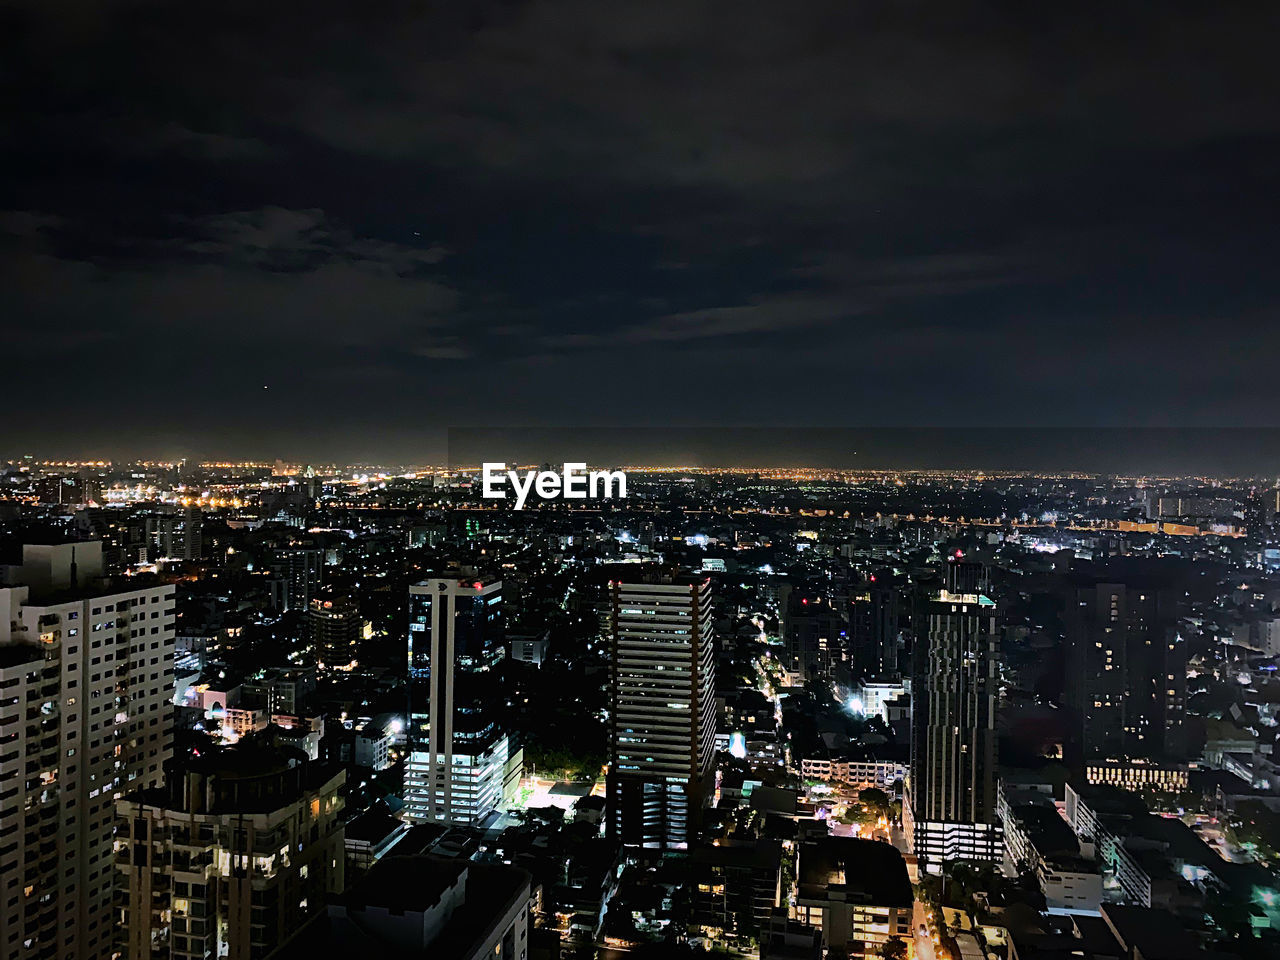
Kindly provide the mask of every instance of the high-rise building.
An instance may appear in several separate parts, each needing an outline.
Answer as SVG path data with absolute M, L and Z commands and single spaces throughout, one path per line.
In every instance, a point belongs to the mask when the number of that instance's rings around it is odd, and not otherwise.
M 313 546 L 293 545 L 274 549 L 267 566 L 279 581 L 279 588 L 275 605 L 282 611 L 305 611 L 313 598 L 318 594 L 322 580 L 323 551 Z
M 177 514 L 148 517 L 145 522 L 151 557 L 155 559 L 163 558 L 188 561 L 197 560 L 203 558 L 203 512 L 197 507 L 187 507 Z
M 1064 698 L 1072 722 L 1071 759 L 1086 764 L 1107 761 L 1180 759 L 1183 751 L 1182 732 L 1186 698 L 1186 645 L 1178 634 L 1178 597 L 1167 574 L 1152 564 L 1131 563 L 1107 566 L 1078 565 L 1066 576 L 1064 618 L 1067 635 Z
M 854 593 L 851 604 L 849 630 L 849 668 L 852 679 L 893 677 L 898 673 L 899 590 L 893 582 L 891 573 L 883 572 L 870 576 L 862 588 Z
M 406 814 L 411 820 L 475 825 L 485 820 L 517 788 L 523 758 L 498 723 L 496 706 L 499 694 L 495 669 L 504 654 L 501 580 L 431 579 L 410 587 L 410 628 L 408 646 L 410 685 L 408 744 L 405 779 Z
M 307 630 L 317 664 L 322 669 L 344 669 L 355 665 L 362 626 L 358 607 L 354 599 L 348 596 L 314 598 L 310 603 L 307 612 Z
M 998 694 L 998 645 L 995 603 L 985 595 L 985 575 L 982 565 L 954 558 L 947 562 L 943 587 L 923 598 L 913 620 L 916 633 L 913 651 L 912 716 L 912 758 L 904 805 L 905 830 L 922 869 L 938 873 L 944 861 L 955 859 L 998 861 L 1003 850 L 996 808 L 996 702 Z
M 75 511 L 73 525 L 78 535 L 86 539 L 100 540 L 102 544 L 103 569 L 106 574 L 123 573 L 127 567 L 149 558 L 146 521 L 142 518 L 99 507 L 89 507 Z
M 113 804 L 124 791 L 160 785 L 173 748 L 174 588 L 141 577 L 115 582 L 103 579 L 101 542 L 24 547 L 22 566 L 5 568 L 0 595 L 0 928 L 0 952 L 9 960 L 68 958 L 91 960 L 110 956 L 114 937 L 112 908 L 116 874 L 112 861 Z
M 341 789 L 347 776 L 343 768 L 310 762 L 300 752 L 251 739 L 219 752 L 206 751 L 165 787 L 130 793 L 117 804 L 116 862 L 122 875 L 121 954 L 129 960 L 202 960 L 212 957 L 234 960 L 257 960 L 272 953 L 326 905 L 326 896 L 343 892 L 345 862 Z
M 609 718 L 610 763 L 607 786 L 609 836 L 623 844 L 657 850 L 685 850 L 696 837 L 714 770 L 714 653 L 710 581 L 654 577 L 654 582 L 611 582 L 611 706 Z
M 845 624 L 840 611 L 823 590 L 799 587 L 790 594 L 787 603 L 784 629 L 793 668 L 806 680 L 832 677 L 843 659 L 847 642 Z

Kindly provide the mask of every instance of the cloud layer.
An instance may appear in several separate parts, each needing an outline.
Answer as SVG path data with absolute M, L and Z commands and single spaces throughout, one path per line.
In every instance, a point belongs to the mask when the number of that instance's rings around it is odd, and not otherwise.
M 1246 3 L 1073 5 L 799 2 L 478 2 L 459 5 L 114 1 L 66 5 L 11 0 L 0 7 L 0 75 L 9 103 L 0 137 L 7 174 L 0 183 L 0 277 L 8 297 L 1 333 L 28 369 L 59 359 L 80 372 L 51 397 L 19 397 L 8 429 L 14 443 L 107 442 L 122 417 L 217 448 L 271 447 L 273 430 L 341 455 L 376 441 L 407 457 L 422 424 L 576 421 L 586 412 L 621 422 L 802 423 L 967 422 L 1272 423 L 1280 389 L 1263 367 L 1276 343 L 1277 295 L 1272 274 L 1280 202 L 1271 182 L 1280 151 L 1279 79 L 1269 49 L 1279 15 Z M 122 397 L 121 370 L 148 385 Z

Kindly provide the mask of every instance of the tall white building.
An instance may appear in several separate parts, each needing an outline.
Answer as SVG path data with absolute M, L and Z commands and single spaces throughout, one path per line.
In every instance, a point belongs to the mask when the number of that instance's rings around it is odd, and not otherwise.
M 515 750 L 495 719 L 496 679 L 492 669 L 504 655 L 500 580 L 431 579 L 410 587 L 410 628 L 408 649 L 410 681 L 408 744 L 405 779 L 405 816 L 414 821 L 472 825 L 481 823 L 516 790 L 522 767 L 522 752 Z
M 5 567 L 0 596 L 0 932 L 0 955 L 7 960 L 70 958 L 89 960 L 110 956 L 115 934 L 112 906 L 115 877 L 112 856 L 114 801 L 125 792 L 162 783 L 164 763 L 172 754 L 174 587 L 140 579 L 103 580 L 100 542 L 24 547 L 22 566 Z
M 695 839 L 714 768 L 714 660 L 710 579 L 679 582 L 668 579 L 661 583 L 611 583 L 611 659 L 610 764 L 607 787 L 609 836 L 627 845 L 660 850 L 683 850 Z

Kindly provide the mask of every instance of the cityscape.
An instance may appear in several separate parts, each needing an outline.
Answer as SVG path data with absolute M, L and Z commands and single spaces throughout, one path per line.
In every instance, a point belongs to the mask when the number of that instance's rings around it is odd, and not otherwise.
M 0 757 L 0 960 L 1280 960 L 1280 219 L 1278 8 L 1257 2 L 1056 4 L 969 0 L 373 0 L 0 0 Z
M 0 471 L 3 850 L 5 948 L 9 957 L 189 958 L 694 956 L 986 960 L 1085 957 L 1274 957 L 1280 928 L 1280 480 L 950 471 L 628 467 L 623 498 L 486 500 L 482 467 L 338 466 L 283 462 L 53 462 L 22 456 Z

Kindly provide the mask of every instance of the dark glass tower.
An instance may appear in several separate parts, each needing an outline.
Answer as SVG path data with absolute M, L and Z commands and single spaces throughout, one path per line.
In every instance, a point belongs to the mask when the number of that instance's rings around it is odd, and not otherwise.
M 995 718 L 999 674 L 995 603 L 985 595 L 987 578 L 981 565 L 954 558 L 947 563 L 943 588 L 929 592 L 916 611 L 912 679 L 912 760 L 904 810 L 908 834 L 922 869 L 938 873 L 944 861 L 956 859 L 994 861 L 1001 857 L 1001 833 L 996 811 L 996 748 Z

